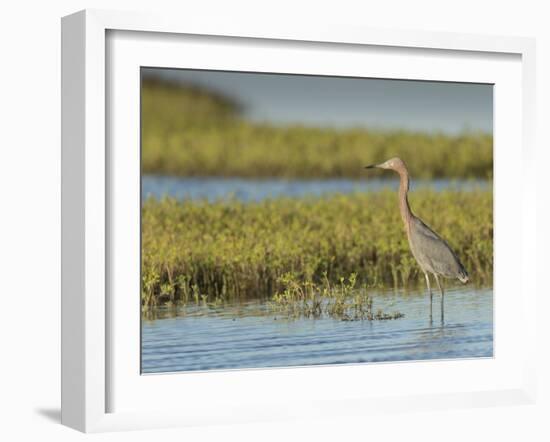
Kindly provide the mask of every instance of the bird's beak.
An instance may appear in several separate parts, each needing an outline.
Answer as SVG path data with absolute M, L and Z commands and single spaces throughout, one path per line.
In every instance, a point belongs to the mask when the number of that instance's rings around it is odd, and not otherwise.
M 371 165 L 365 166 L 365 169 L 368 169 L 380 167 L 379 166 L 378 164 L 373 164 Z

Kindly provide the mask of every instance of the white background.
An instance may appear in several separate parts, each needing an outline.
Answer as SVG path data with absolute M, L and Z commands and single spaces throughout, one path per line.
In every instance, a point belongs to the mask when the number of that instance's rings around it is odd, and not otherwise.
M 377 415 L 368 419 L 340 418 L 330 420 L 240 425 L 179 430 L 164 430 L 85 436 L 59 425 L 60 349 L 60 17 L 85 7 L 160 11 L 165 8 L 180 14 L 196 14 L 229 21 L 235 15 L 253 20 L 289 21 L 362 25 L 381 28 L 395 28 L 533 36 L 537 37 L 538 112 L 539 184 L 546 187 L 544 168 L 549 156 L 550 137 L 544 123 L 550 121 L 550 97 L 548 79 L 550 75 L 550 28 L 543 2 L 525 0 L 521 2 L 475 1 L 446 2 L 421 0 L 414 1 L 352 2 L 341 0 L 325 5 L 318 1 L 214 1 L 210 0 L 196 1 L 66 1 L 36 2 L 22 0 L 2 7 L 0 14 L 1 51 L 0 84 L 0 192 L 3 210 L 0 219 L 0 270 L 3 313 L 0 318 L 0 438 L 4 440 L 79 440 L 89 437 L 99 440 L 231 440 L 332 440 L 336 439 L 421 440 L 549 440 L 550 392 L 549 327 L 544 313 L 550 307 L 544 286 L 539 283 L 540 377 L 540 398 L 536 406 Z M 547 208 L 539 197 L 539 266 L 533 272 L 542 278 L 549 236 L 541 226 L 550 225 Z

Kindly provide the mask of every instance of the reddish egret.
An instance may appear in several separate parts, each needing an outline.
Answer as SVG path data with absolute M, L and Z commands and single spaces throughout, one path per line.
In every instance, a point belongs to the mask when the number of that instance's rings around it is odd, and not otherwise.
M 432 304 L 433 298 L 430 284 L 429 273 L 433 274 L 441 293 L 441 321 L 444 317 L 444 290 L 439 279 L 439 275 L 448 278 L 457 278 L 464 283 L 468 282 L 469 277 L 467 272 L 457 256 L 446 242 L 420 219 L 412 213 L 408 202 L 409 176 L 405 163 L 401 159 L 396 157 L 379 164 L 370 165 L 365 168 L 374 168 L 389 169 L 398 173 L 400 177 L 399 198 L 399 203 L 401 215 L 412 253 L 424 274 L 430 298 L 430 318 L 432 314 Z

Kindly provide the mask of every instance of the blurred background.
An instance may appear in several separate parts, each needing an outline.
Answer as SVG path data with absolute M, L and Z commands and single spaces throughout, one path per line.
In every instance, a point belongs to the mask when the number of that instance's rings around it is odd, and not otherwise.
M 492 85 L 269 74 L 143 68 L 142 73 L 142 152 L 144 180 L 144 196 L 164 194 L 218 197 L 230 193 L 244 199 L 257 199 L 267 195 L 304 194 L 365 189 L 367 177 L 372 189 L 391 184 L 386 180 L 379 181 L 364 173 L 361 166 L 399 155 L 407 162 L 413 178 L 425 180 L 424 184 L 439 188 L 448 186 L 451 180 L 488 179 L 492 177 Z M 203 178 L 236 178 L 232 180 L 196 180 Z M 242 178 L 260 180 L 253 183 Z M 174 180 L 174 176 L 188 179 Z
M 339 128 L 378 128 L 447 133 L 455 135 L 466 130 L 492 133 L 492 85 L 438 82 L 293 75 L 149 68 L 142 68 L 143 82 L 157 81 L 182 87 L 199 87 L 225 97 L 229 100 L 242 105 L 242 116 L 251 121 L 283 125 L 287 124 Z

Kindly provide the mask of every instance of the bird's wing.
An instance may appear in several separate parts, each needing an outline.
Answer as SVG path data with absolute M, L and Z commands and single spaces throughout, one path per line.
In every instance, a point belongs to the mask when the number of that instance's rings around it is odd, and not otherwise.
M 427 225 L 419 218 L 415 217 L 411 221 L 415 223 L 415 226 L 418 232 L 427 237 L 436 240 L 445 241 Z
M 467 277 L 467 272 L 457 256 L 445 240 L 442 238 L 421 220 L 415 217 L 412 221 L 414 224 L 411 229 L 412 239 L 421 260 L 427 261 L 435 272 L 444 276 L 462 278 Z

